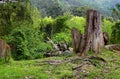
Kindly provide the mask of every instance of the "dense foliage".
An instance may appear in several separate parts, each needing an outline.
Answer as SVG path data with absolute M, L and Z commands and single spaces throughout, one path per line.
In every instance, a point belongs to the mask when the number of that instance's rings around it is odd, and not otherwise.
M 1 27 L 0 32 L 1 38 L 7 40 L 7 41 L 10 45 L 12 50 L 12 56 L 13 58 L 18 60 L 21 59 L 31 59 L 38 58 L 42 57 L 45 51 L 49 49 L 51 49 L 51 47 L 50 45 L 46 45 L 47 44 L 43 42 L 41 38 L 42 38 L 42 35 L 40 35 L 40 30 L 39 32 L 41 18 L 40 15 L 39 10 L 38 12 L 37 8 L 32 7 L 29 1 L 25 2 L 27 1 L 23 1 L 21 2 L 9 3 L 5 4 L 1 4 L 0 7 L 1 5 L 0 15 L 1 19 L 0 17 L 1 24 L 0 25 Z M 45 48 L 44 46 L 45 45 Z
M 108 32 L 109 36 L 111 37 L 112 30 L 112 26 L 116 23 L 114 22 L 113 22 L 105 18 L 104 18 L 102 22 L 102 28 L 103 32 Z
M 21 0 L 21 1 L 13 3 L 10 2 L 6 4 L 0 4 L 0 38 L 4 39 L 10 44 L 12 51 L 12 57 L 17 60 L 24 59 L 29 59 L 42 58 L 45 52 L 51 50 L 53 50 L 50 44 L 47 43 L 47 37 L 49 37 L 56 43 L 60 42 L 63 43 L 66 41 L 68 42 L 69 46 L 72 46 L 71 35 L 71 29 L 74 27 L 78 29 L 82 33 L 84 33 L 84 29 L 86 25 L 86 22 L 85 15 L 87 9 L 92 8 L 88 6 L 87 6 L 72 8 L 67 10 L 68 12 L 63 13 L 65 9 L 62 9 L 60 4 L 58 4 L 59 2 L 59 0 L 52 0 L 54 1 L 52 2 L 47 3 L 45 2 L 49 0 L 46 0 L 42 3 L 45 3 L 39 7 L 38 8 L 38 9 L 30 3 L 29 0 L 25 1 L 23 1 Z M 120 38 L 118 37 L 120 33 L 118 28 L 120 28 L 119 25 L 120 22 L 117 23 L 112 21 L 111 19 L 105 18 L 104 17 L 102 25 L 103 27 L 103 31 L 108 32 L 110 37 L 111 37 L 111 42 L 114 43 L 120 43 L 119 40 Z M 40 7 L 47 7 L 44 9 L 48 10 L 47 15 L 49 16 L 45 16 L 44 18 L 42 18 L 40 12 L 37 10 L 39 9 L 43 9 Z M 73 11 L 72 15 L 69 11 Z M 60 13 L 58 14 L 53 14 L 55 13 Z M 53 2 L 54 2 L 55 5 L 53 5 Z M 49 5 L 45 5 L 45 4 L 47 4 Z M 77 16 L 74 15 L 79 15 Z M 115 37 L 115 41 L 114 39 Z
M 51 48 L 51 46 L 46 44 L 47 43 L 42 42 L 41 37 L 39 34 L 39 30 L 35 29 L 31 27 L 18 27 L 14 29 L 11 34 L 11 38 L 12 38 L 10 42 L 10 45 L 11 43 L 13 53 L 12 54 L 15 60 L 16 59 L 30 59 L 39 58 L 43 57 L 43 55 L 46 50 L 50 50 Z
M 59 0 L 31 0 L 31 2 L 35 4 L 32 4 L 37 6 L 39 10 L 42 14 L 43 17 L 48 16 L 57 17 L 58 15 L 62 15 L 63 13 L 62 7 L 59 3 Z
M 0 35 L 3 35 L 1 36 L 9 34 L 15 27 L 15 26 L 19 25 L 24 22 L 26 21 L 29 22 L 30 21 L 31 23 L 30 10 L 31 9 L 29 4 L 26 3 L 26 5 L 24 5 L 20 3 L 10 3 L 6 4 L 0 4 L 0 27 L 1 25 L 0 30 Z
M 113 19 L 120 19 L 120 4 L 116 4 L 116 6 L 117 7 L 113 8 L 112 16 L 115 18 Z
M 111 38 L 111 42 L 116 44 L 120 44 L 120 22 L 117 22 L 112 28 L 113 32 L 112 30 Z
M 111 16 L 112 12 L 112 10 L 110 9 L 114 8 L 116 3 L 120 3 L 120 1 L 118 0 L 31 0 L 31 1 L 33 4 L 34 5 L 38 7 L 38 9 L 41 13 L 43 17 L 48 16 L 52 16 L 56 17 L 58 15 L 63 15 L 63 13 L 68 12 L 74 15 L 80 15 L 78 16 L 84 15 L 86 14 L 83 14 L 88 8 L 95 9 L 101 12 L 103 15 L 107 16 Z

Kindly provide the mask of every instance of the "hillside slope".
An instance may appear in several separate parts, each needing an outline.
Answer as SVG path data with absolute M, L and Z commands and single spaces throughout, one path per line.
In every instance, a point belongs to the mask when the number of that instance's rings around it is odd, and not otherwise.
M 111 9 L 114 8 L 117 3 L 120 3 L 120 1 L 118 0 L 31 0 L 34 5 L 37 6 L 41 13 L 42 14 L 46 14 L 47 16 L 47 11 L 49 8 L 47 7 L 50 7 L 56 4 L 56 2 L 58 6 L 59 4 L 60 9 L 61 7 L 63 11 L 64 9 L 64 13 L 67 9 L 68 10 L 73 7 L 85 6 L 89 6 L 96 10 L 100 11 L 103 15 L 110 16 L 112 12 Z

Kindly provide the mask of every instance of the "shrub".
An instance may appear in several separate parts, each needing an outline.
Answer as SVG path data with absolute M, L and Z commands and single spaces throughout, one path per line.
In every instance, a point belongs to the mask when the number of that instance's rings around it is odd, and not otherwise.
M 45 18 L 41 20 L 40 27 L 41 25 L 40 30 L 44 35 L 44 38 L 49 37 L 50 37 L 55 34 L 57 33 L 64 32 L 67 30 L 68 30 L 68 25 L 67 27 L 66 22 L 70 17 L 66 15 L 62 16 L 58 16 L 58 17 L 54 19 L 50 17 L 45 17 Z
M 38 28 L 40 27 L 41 19 L 39 11 L 34 7 L 30 4 L 29 0 L 25 1 L 21 1 L 14 3 L 1 4 L 0 6 L 1 11 L 0 12 L 0 21 L 3 23 L 0 23 L 0 35 L 2 39 L 6 39 L 9 44 L 11 45 L 12 49 L 12 54 L 13 58 L 17 60 L 22 59 L 29 59 L 38 58 L 42 57 L 43 54 L 46 50 L 51 49 L 52 49 L 50 45 L 43 42 L 42 38 L 44 33 L 40 34 L 39 30 Z M 3 21 L 5 22 L 2 22 Z
M 70 46 L 72 45 L 71 36 L 72 35 L 62 32 L 60 33 L 58 33 L 52 36 L 52 40 L 56 43 L 60 42 L 63 43 L 66 41 Z
M 38 58 L 42 57 L 44 52 L 49 49 L 51 49 L 50 46 L 41 41 L 41 36 L 39 34 L 39 30 L 35 29 L 31 27 L 19 27 L 15 29 L 14 29 L 11 35 L 12 37 L 12 41 L 11 39 L 10 43 L 12 47 L 12 51 L 13 55 L 12 53 L 14 59 L 18 60 L 23 59 L 31 59 Z
M 57 33 L 63 32 L 67 30 L 68 28 L 67 24 L 66 23 L 67 20 L 69 20 L 70 16 L 68 15 L 69 16 L 65 15 L 63 16 L 58 16 L 55 20 L 55 24 L 53 30 L 54 28 L 53 32 L 54 30 L 54 34 Z
M 71 29 L 74 27 L 82 31 L 80 32 L 83 33 L 84 33 L 84 29 L 86 24 L 86 19 L 82 17 L 75 16 L 73 17 L 69 20 L 66 22 L 67 26 L 69 26 L 70 30 Z
M 120 44 L 120 22 L 119 22 L 115 23 L 115 24 L 112 28 L 111 41 L 113 43 Z
M 41 20 L 40 27 L 41 25 L 40 30 L 40 31 L 43 35 L 44 34 L 43 38 L 50 37 L 51 37 L 51 36 L 53 33 L 53 28 L 55 20 L 51 17 L 45 17 L 45 18 Z
M 9 2 L 6 4 L 0 4 L 0 35 L 2 35 L 2 36 L 10 34 L 11 32 L 15 27 L 15 26 L 20 24 L 26 21 L 28 22 L 32 22 L 31 14 L 29 13 L 33 12 L 30 10 L 32 10 L 30 6 L 31 5 L 27 5 L 31 3 L 27 2 L 28 3 L 23 2 L 19 1 L 20 2 L 13 3 Z
M 108 32 L 109 36 L 111 36 L 112 31 L 112 27 L 114 24 L 114 22 L 109 21 L 111 20 L 103 19 L 102 26 L 103 33 L 104 32 Z

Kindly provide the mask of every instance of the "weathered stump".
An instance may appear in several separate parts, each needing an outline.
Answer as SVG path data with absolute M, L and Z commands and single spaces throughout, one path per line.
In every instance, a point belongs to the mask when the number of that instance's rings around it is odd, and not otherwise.
M 85 29 L 85 34 L 83 35 L 80 33 L 78 33 L 79 31 L 75 29 L 72 30 L 72 35 L 74 50 L 77 54 L 78 52 L 78 55 L 82 56 L 83 55 L 89 50 L 91 50 L 95 52 L 95 53 L 99 53 L 100 51 L 100 47 L 101 49 L 104 45 L 103 35 L 102 30 L 101 18 L 101 14 L 98 12 L 94 10 L 88 10 L 87 15 L 87 23 Z
M 5 62 L 9 62 L 9 61 L 11 57 L 11 49 L 9 45 L 7 44 L 5 40 L 0 39 L 0 58 L 4 60 Z
M 85 40 L 84 38 L 84 34 L 81 34 L 81 32 L 75 28 L 73 28 L 71 34 L 72 32 L 72 39 L 73 47 L 73 51 L 77 54 L 81 54 L 81 52 L 82 52 Z

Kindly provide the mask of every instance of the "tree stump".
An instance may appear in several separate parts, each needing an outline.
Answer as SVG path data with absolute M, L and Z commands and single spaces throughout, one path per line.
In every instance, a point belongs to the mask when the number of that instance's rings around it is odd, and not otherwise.
M 92 50 L 93 52 L 98 53 L 100 52 L 100 47 L 101 49 L 104 45 L 103 35 L 102 30 L 101 18 L 101 14 L 98 12 L 94 10 L 88 10 L 87 15 L 87 21 L 85 29 L 85 34 L 81 34 L 79 31 L 74 28 L 73 27 L 72 34 L 72 40 L 74 48 L 74 53 L 75 51 L 78 55 L 83 56 L 88 50 Z

